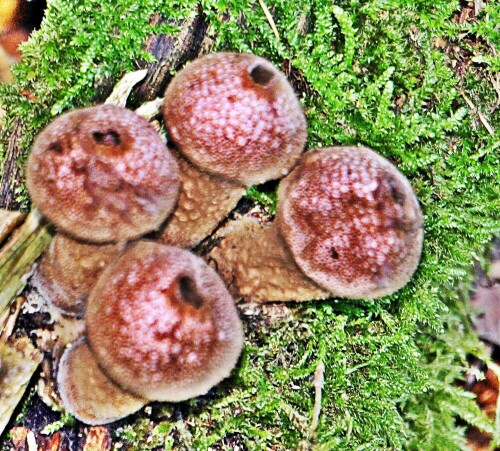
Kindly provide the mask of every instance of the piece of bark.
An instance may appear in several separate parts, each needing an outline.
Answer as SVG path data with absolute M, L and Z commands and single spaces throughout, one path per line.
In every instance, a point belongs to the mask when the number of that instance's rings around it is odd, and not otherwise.
M 205 16 L 200 7 L 197 15 L 193 18 L 189 18 L 181 25 L 180 30 L 176 36 L 162 35 L 155 35 L 148 39 L 144 48 L 155 57 L 156 61 L 147 65 L 148 73 L 144 81 L 134 91 L 135 97 L 137 104 L 152 100 L 159 96 L 162 96 L 165 89 L 172 76 L 171 72 L 182 66 L 185 62 L 194 58 L 202 54 L 209 24 Z M 156 15 L 152 19 L 153 26 L 160 26 L 169 20 Z

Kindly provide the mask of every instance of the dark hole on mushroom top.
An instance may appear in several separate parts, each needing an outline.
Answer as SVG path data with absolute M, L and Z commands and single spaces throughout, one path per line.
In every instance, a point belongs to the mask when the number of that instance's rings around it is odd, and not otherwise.
M 254 82 L 261 85 L 265 85 L 269 83 L 272 79 L 274 76 L 273 72 L 270 70 L 261 65 L 257 65 L 251 70 L 250 75 Z
M 193 279 L 188 276 L 183 276 L 178 279 L 178 285 L 182 301 L 183 301 L 191 305 L 196 309 L 200 308 L 203 302 L 202 296 L 198 293 L 196 284 Z
M 389 190 L 390 188 L 390 194 L 392 198 L 396 204 L 403 205 L 405 201 L 405 195 L 400 190 L 397 182 L 394 178 L 390 177 L 388 180 Z
M 338 253 L 334 247 L 332 247 L 330 251 L 331 251 L 331 255 L 332 259 L 336 259 L 335 260 L 339 258 L 339 254 Z
M 49 145 L 48 150 L 55 153 L 61 154 L 63 153 L 63 149 L 60 143 L 56 142 L 54 142 Z
M 403 205 L 405 200 L 405 195 L 398 190 L 398 189 L 393 186 L 391 186 L 391 196 L 396 203 L 400 205 Z
M 121 141 L 119 134 L 116 132 L 111 130 L 103 133 L 101 132 L 93 132 L 92 136 L 93 138 L 96 143 L 108 146 L 116 146 L 120 145 Z

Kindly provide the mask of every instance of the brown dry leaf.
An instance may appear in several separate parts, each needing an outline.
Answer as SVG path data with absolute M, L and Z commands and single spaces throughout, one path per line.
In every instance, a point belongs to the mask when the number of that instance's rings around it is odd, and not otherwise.
M 477 397 L 476 401 L 480 407 L 490 418 L 494 418 L 496 414 L 496 409 L 499 396 L 499 380 L 496 374 L 490 369 L 488 369 L 485 374 L 485 380 L 477 381 L 473 386 L 471 390 Z M 467 433 L 468 443 L 468 447 L 473 451 L 491 451 L 491 438 L 488 434 L 481 431 L 476 428 L 470 428 Z
M 13 427 L 9 432 L 14 449 L 16 451 L 25 449 L 27 445 L 27 437 L 30 430 L 25 427 Z
M 103 426 L 96 426 L 90 428 L 85 440 L 83 451 L 110 451 L 112 443 L 111 437 L 107 428 Z
M 62 436 L 60 432 L 56 432 L 49 437 L 39 437 L 38 443 L 38 447 L 37 451 L 65 451 L 65 449 L 62 445 Z
M 8 83 L 12 81 L 12 73 L 10 68 L 11 66 L 11 59 L 5 50 L 0 45 L 0 82 L 4 83 Z
M 467 438 L 468 440 L 467 444 L 468 448 L 472 451 L 491 451 L 492 449 L 490 445 L 491 443 L 491 437 L 487 434 L 474 427 L 467 430 Z
M 499 395 L 499 380 L 495 373 L 490 369 L 488 369 L 485 374 L 485 379 L 475 383 L 471 391 L 477 395 L 477 402 L 480 407 L 490 418 L 494 418 L 496 411 L 496 407 Z
M 18 5 L 19 0 L 2 0 L 0 3 L 0 32 L 4 32 L 13 22 Z

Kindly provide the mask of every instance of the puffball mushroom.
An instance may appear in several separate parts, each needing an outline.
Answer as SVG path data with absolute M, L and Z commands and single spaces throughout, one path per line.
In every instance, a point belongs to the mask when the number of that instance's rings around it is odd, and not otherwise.
M 82 316 L 85 311 L 86 302 L 90 292 L 97 282 L 99 276 L 108 264 L 122 252 L 123 246 L 115 244 L 94 244 L 75 240 L 61 233 L 57 233 L 36 268 L 31 281 L 42 296 L 60 309 L 64 314 Z
M 156 132 L 147 121 L 129 110 L 113 105 L 102 105 L 69 112 L 57 118 L 38 135 L 29 157 L 27 172 L 27 184 L 32 201 L 46 217 L 62 230 L 75 238 L 92 242 L 113 242 L 130 240 L 157 229 L 173 209 L 178 197 L 179 185 L 177 164 Z
M 138 397 L 124 391 L 105 375 L 99 367 L 86 340 L 82 338 L 67 348 L 62 356 L 58 366 L 58 383 L 59 393 L 64 406 L 79 420 L 87 424 L 98 425 L 115 421 L 125 417 L 137 411 L 147 404 L 148 400 Z
M 221 274 L 234 292 L 248 299 L 257 301 L 304 300 L 333 296 L 370 299 L 391 294 L 406 284 L 416 269 L 420 258 L 423 238 L 422 216 L 418 202 L 407 179 L 387 160 L 366 147 L 332 147 L 307 152 L 298 166 L 281 182 L 278 194 L 279 200 L 275 223 L 266 227 L 243 226 L 228 235 L 211 254 Z
M 202 259 L 185 250 L 152 242 L 143 241 L 136 243 L 104 271 L 89 297 L 86 314 L 88 344 L 91 352 L 78 351 L 79 357 L 64 360 L 64 371 L 57 377 L 63 400 L 76 397 L 69 393 L 84 393 L 87 380 L 78 376 L 79 367 L 100 368 L 103 374 L 128 395 L 151 400 L 176 402 L 204 394 L 212 387 L 228 376 L 236 363 L 243 345 L 242 327 L 234 302 L 220 278 Z M 111 416 L 108 411 L 109 402 L 98 394 L 92 402 L 98 404 L 101 397 L 107 414 L 101 418 L 94 418 L 91 422 L 104 422 Z M 65 402 L 65 406 L 71 413 L 80 411 L 79 401 Z M 93 413 L 101 409 L 95 405 Z M 83 404 L 89 396 L 83 395 Z
M 170 137 L 178 151 L 177 157 L 181 168 L 181 192 L 179 202 L 160 239 L 164 243 L 189 247 L 196 244 L 208 235 L 236 204 L 248 186 L 283 177 L 297 163 L 306 141 L 306 122 L 301 106 L 285 76 L 266 60 L 252 54 L 216 53 L 199 58 L 184 68 L 171 82 L 165 92 L 163 115 Z

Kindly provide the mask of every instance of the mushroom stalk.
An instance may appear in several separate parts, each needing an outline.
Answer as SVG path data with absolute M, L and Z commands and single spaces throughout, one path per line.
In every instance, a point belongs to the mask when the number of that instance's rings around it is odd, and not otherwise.
M 262 226 L 255 222 L 242 221 L 211 253 L 209 258 L 214 262 L 218 272 L 224 280 L 232 295 L 259 302 L 288 301 L 305 301 L 313 299 L 327 299 L 331 294 L 320 287 L 302 272 L 295 262 L 275 222 Z
M 32 283 L 43 297 L 61 310 L 65 314 L 73 316 L 84 316 L 86 301 L 99 276 L 108 264 L 120 255 L 126 243 L 114 244 L 96 244 L 79 241 L 71 238 L 61 233 L 57 233 L 48 250 L 43 256 L 36 269 L 32 278 Z
M 168 219 L 158 240 L 163 244 L 175 245 L 187 248 L 193 247 L 210 235 L 217 226 L 236 206 L 246 189 L 241 183 L 221 178 L 199 170 L 176 151 L 172 151 L 179 166 L 180 191 L 178 203 L 174 211 Z
M 416 269 L 420 258 L 423 236 L 422 226 L 423 220 L 418 202 L 408 181 L 389 161 L 365 147 L 333 147 L 306 152 L 300 164 L 280 183 L 276 219 L 274 224 L 261 230 L 237 230 L 229 234 L 210 255 L 228 283 L 238 295 L 253 301 L 292 300 L 299 301 L 331 295 L 355 299 L 362 298 L 371 299 L 391 294 L 406 284 Z M 304 290 L 304 281 L 319 291 Z

